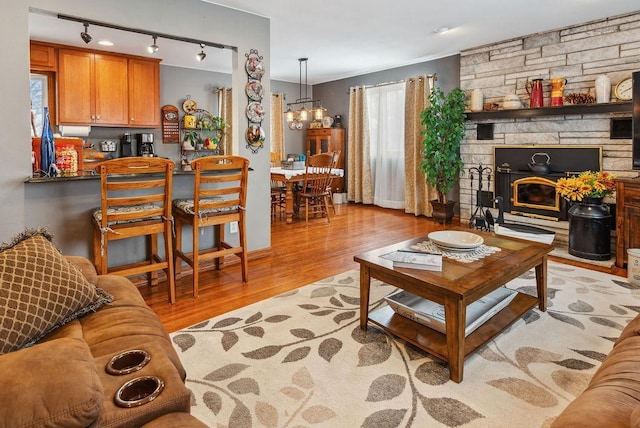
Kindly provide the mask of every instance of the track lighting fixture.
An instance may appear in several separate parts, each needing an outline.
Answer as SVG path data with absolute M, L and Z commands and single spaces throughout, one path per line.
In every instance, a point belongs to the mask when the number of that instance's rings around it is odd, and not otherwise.
M 152 36 L 153 40 L 153 44 L 149 45 L 147 49 L 150 54 L 156 53 L 159 49 L 159 48 L 156 42 L 157 42 L 157 36 L 155 35 Z
M 91 42 L 92 41 L 92 37 L 88 32 L 88 28 L 89 24 L 86 22 L 83 23 L 84 27 L 84 31 L 80 33 L 81 39 L 87 44 Z
M 203 50 L 205 45 L 202 42 L 200 45 L 201 49 L 200 53 L 196 54 L 198 55 L 196 56 L 198 61 L 203 61 L 206 57 L 206 55 Z
M 92 42 L 93 38 L 88 32 L 89 25 L 123 31 L 133 33 L 146 35 L 152 37 L 153 43 L 147 46 L 147 51 L 152 54 L 157 52 L 159 49 L 157 42 L 157 38 L 173 40 L 186 43 L 200 45 L 201 51 L 196 55 L 197 61 L 202 61 L 207 57 L 203 47 L 208 46 L 220 49 L 236 49 L 235 47 L 228 45 L 217 43 L 177 36 L 170 34 L 130 27 L 126 27 L 110 23 L 92 20 L 85 18 L 61 14 L 57 14 L 57 18 L 59 19 L 81 23 L 84 27 L 84 31 L 80 33 L 81 39 L 88 44 Z M 103 40 L 98 43 L 106 45 Z

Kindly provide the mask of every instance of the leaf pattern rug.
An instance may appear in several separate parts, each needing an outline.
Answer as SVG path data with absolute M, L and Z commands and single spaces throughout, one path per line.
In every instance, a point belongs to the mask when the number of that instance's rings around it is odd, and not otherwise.
M 371 325 L 366 334 L 359 328 L 359 274 L 356 269 L 217 317 L 172 334 L 172 340 L 187 370 L 187 385 L 192 392 L 192 414 L 212 427 L 546 427 L 582 391 L 624 327 L 640 310 L 640 291 L 623 278 L 549 261 L 548 268 L 548 312 L 532 310 L 465 362 L 464 379 L 460 384 L 450 381 L 446 364 Z M 383 298 L 396 288 L 372 280 L 371 309 L 385 305 Z M 510 288 L 527 293 L 535 293 L 535 273 L 531 271 L 506 285 Z

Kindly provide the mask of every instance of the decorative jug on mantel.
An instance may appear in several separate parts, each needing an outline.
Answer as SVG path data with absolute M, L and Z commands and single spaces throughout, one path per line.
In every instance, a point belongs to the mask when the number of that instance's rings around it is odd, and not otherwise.
M 538 108 L 543 107 L 543 95 L 542 78 L 534 79 L 526 83 L 526 90 L 530 97 L 530 108 Z
M 563 106 L 563 93 L 564 87 L 567 83 L 567 80 L 564 78 L 551 78 L 551 106 Z

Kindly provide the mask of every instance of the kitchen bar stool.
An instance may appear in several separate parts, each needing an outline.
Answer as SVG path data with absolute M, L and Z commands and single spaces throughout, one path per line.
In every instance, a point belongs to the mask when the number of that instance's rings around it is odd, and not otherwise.
M 190 165 L 195 174 L 193 199 L 181 199 L 173 201 L 173 213 L 176 228 L 175 269 L 176 276 L 181 272 L 181 259 L 193 268 L 193 297 L 199 297 L 199 265 L 201 261 L 215 260 L 216 269 L 222 269 L 225 255 L 237 255 L 240 259 L 243 283 L 248 282 L 248 266 L 245 221 L 246 199 L 249 161 L 243 157 L 233 156 L 208 156 L 193 160 Z M 214 226 L 214 246 L 209 249 L 199 249 L 199 229 L 208 226 Z M 184 224 L 191 225 L 193 234 L 193 244 L 192 251 L 188 253 L 182 250 L 182 229 Z M 238 222 L 238 245 L 232 245 L 225 240 L 225 223 Z
M 94 263 L 99 274 L 115 274 L 125 276 L 148 273 L 150 285 L 156 285 L 158 280 L 157 270 L 164 270 L 167 277 L 169 303 L 175 303 L 175 288 L 173 252 L 173 239 L 171 203 L 172 176 L 174 164 L 171 160 L 152 157 L 126 157 L 103 162 L 96 168 L 101 180 L 101 207 L 93 211 L 93 241 Z M 146 235 L 149 239 L 148 260 L 108 268 L 109 241 L 118 240 Z M 165 259 L 161 259 L 158 254 L 158 234 L 164 234 Z

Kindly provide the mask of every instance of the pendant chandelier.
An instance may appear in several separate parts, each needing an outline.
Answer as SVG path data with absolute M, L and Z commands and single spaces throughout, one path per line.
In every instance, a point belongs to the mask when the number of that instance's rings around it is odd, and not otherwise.
M 295 102 L 287 103 L 287 109 L 285 112 L 285 117 L 290 129 L 301 130 L 304 128 L 304 123 L 312 116 L 315 121 L 321 121 L 323 118 L 325 109 L 321 105 L 321 100 L 319 99 L 314 100 L 307 96 L 307 64 L 308 58 L 299 58 L 300 79 L 299 84 L 299 97 Z M 304 97 L 302 97 L 302 89 L 303 85 L 302 78 L 302 73 L 303 63 L 304 65 Z M 293 106 L 300 106 L 297 110 L 293 110 Z M 309 110 L 306 106 L 309 105 Z

